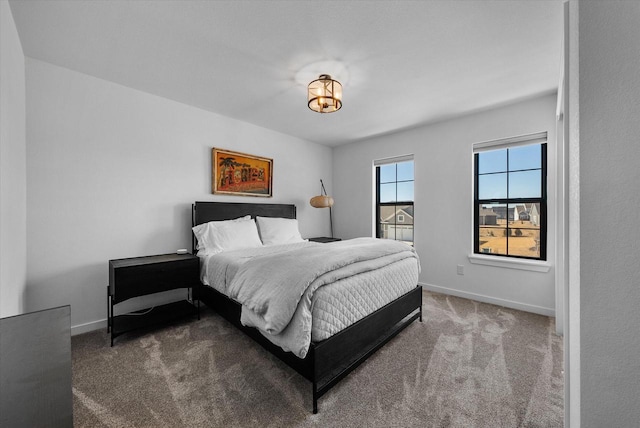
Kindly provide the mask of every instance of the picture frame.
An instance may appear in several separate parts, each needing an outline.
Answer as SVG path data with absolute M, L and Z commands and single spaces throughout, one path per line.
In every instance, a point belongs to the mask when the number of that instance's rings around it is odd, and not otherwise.
M 273 159 L 263 157 L 219 148 L 212 148 L 212 194 L 224 194 L 240 196 L 272 197 Z

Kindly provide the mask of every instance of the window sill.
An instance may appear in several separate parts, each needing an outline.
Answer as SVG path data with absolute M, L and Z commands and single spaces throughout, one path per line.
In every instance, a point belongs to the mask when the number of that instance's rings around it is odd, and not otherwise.
M 548 272 L 552 266 L 549 262 L 523 259 L 514 259 L 505 257 L 493 256 L 486 256 L 478 254 L 469 254 L 468 257 L 470 263 L 475 264 L 507 268 L 531 271 L 540 272 Z

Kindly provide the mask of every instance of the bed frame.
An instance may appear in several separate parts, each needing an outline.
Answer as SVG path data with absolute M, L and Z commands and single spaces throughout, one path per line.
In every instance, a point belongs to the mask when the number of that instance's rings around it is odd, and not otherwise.
M 312 382 L 313 414 L 318 412 L 318 399 L 380 348 L 416 319 L 422 320 L 422 290 L 419 286 L 338 333 L 320 342 L 312 342 L 306 357 L 302 359 L 290 352 L 286 352 L 266 338 L 255 328 L 243 326 L 240 321 L 241 305 L 211 287 L 201 286 L 194 297 L 202 301 L 261 345 L 307 379 Z M 247 215 L 269 217 L 296 218 L 296 205 L 207 202 L 196 202 L 192 207 L 192 219 L 193 225 L 214 221 L 233 219 Z M 192 243 L 195 254 L 195 236 Z

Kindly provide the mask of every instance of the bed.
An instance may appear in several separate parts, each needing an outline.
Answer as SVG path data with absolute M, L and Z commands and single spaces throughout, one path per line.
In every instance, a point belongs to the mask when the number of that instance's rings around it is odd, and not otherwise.
M 242 325 L 243 307 L 238 301 L 228 296 L 226 291 L 217 286 L 204 285 L 198 289 L 194 297 L 202 301 L 312 383 L 313 414 L 318 412 L 318 399 L 371 355 L 416 319 L 422 320 L 422 298 L 421 287 L 413 284 L 408 291 L 339 331 L 319 340 L 312 337 L 303 358 L 288 350 L 274 343 L 256 328 Z M 296 219 L 296 205 L 284 204 L 266 204 L 203 202 L 196 202 L 192 208 L 192 222 L 194 227 L 210 222 L 237 219 L 248 215 L 252 218 Z M 194 234 L 193 246 L 194 254 L 199 246 Z M 321 246 L 335 244 L 315 244 Z M 369 276 L 376 274 L 368 271 Z M 390 279 L 387 272 L 386 280 Z

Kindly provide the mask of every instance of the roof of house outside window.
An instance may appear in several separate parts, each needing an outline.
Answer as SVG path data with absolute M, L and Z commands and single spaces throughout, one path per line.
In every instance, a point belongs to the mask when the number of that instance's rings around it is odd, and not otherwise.
M 386 223 L 395 223 L 396 209 L 398 215 L 403 215 L 405 216 L 404 220 L 401 224 L 409 225 L 413 225 L 413 217 L 414 211 L 413 206 L 409 205 L 400 205 L 396 206 L 380 206 L 380 214 L 381 222 Z

